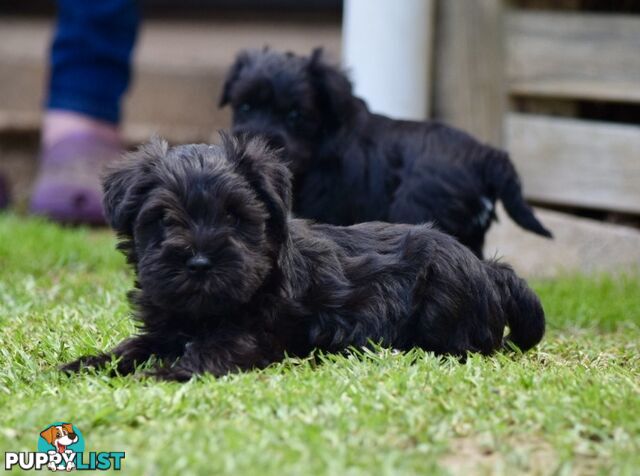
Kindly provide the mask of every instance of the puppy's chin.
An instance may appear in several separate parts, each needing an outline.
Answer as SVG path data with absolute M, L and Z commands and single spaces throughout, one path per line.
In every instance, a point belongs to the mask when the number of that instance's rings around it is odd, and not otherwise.
M 242 303 L 220 293 L 210 294 L 200 291 L 196 291 L 182 295 L 170 294 L 155 294 L 151 296 L 151 300 L 158 306 L 175 314 L 180 317 L 186 317 L 195 318 L 199 320 L 215 319 L 222 316 Z
M 187 272 L 178 272 L 169 268 L 163 269 L 159 267 L 148 273 L 140 272 L 138 276 L 138 282 L 145 295 L 156 305 L 164 309 L 199 317 L 224 313 L 249 302 L 262 284 L 268 273 L 268 267 L 259 264 L 237 263 L 235 266 L 224 266 L 201 275 L 193 275 Z
M 252 127 L 248 128 L 240 124 L 233 129 L 234 134 L 250 136 L 258 136 L 263 138 L 271 149 L 279 151 L 281 158 L 293 174 L 301 174 L 307 171 L 312 164 L 312 158 L 313 144 L 306 140 L 293 134 L 280 131 L 275 135 L 279 138 L 275 141 L 273 131 L 267 128 Z
M 277 148 L 283 161 L 293 175 L 299 175 L 304 173 L 311 168 L 312 162 L 312 158 L 311 153 L 313 149 L 311 145 L 306 143 L 291 139 L 286 141 L 285 145 Z
M 297 175 L 304 174 L 311 166 L 312 159 L 309 153 L 310 148 L 296 147 L 289 147 L 284 149 L 283 157 L 286 157 L 286 163 L 292 174 Z

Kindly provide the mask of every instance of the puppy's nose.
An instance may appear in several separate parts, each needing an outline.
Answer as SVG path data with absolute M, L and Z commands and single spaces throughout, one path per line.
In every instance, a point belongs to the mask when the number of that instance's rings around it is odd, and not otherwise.
M 187 260 L 186 265 L 189 271 L 196 272 L 203 272 L 208 270 L 211 268 L 212 264 L 209 258 L 199 253 L 191 257 Z

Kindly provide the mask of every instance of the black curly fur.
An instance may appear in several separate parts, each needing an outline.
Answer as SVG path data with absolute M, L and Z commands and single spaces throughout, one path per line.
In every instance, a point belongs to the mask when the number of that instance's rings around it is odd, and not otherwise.
M 317 50 L 309 57 L 267 50 L 241 52 L 229 73 L 222 92 L 220 107 L 229 104 L 233 107 L 234 132 L 264 136 L 274 146 L 283 148 L 295 177 L 294 212 L 299 216 L 337 225 L 347 225 L 376 220 L 398 223 L 434 223 L 436 227 L 458 239 L 481 258 L 486 233 L 495 217 L 495 201 L 501 200 L 510 216 L 523 228 L 547 237 L 552 235 L 537 219 L 523 198 L 520 181 L 513 165 L 505 152 L 483 144 L 461 131 L 433 121 L 418 122 L 395 120 L 370 112 L 362 100 L 353 96 L 351 83 L 343 73 L 323 60 L 321 51 Z
M 223 137 L 223 146 L 189 145 L 170 148 L 158 140 L 130 155 L 106 177 L 104 202 L 108 221 L 121 238 L 120 248 L 136 271 L 136 287 L 129 295 L 141 332 L 103 355 L 83 357 L 63 367 L 70 372 L 85 366 L 101 367 L 116 357 L 118 371 L 126 375 L 153 356 L 157 358 L 153 374 L 162 379 L 185 380 L 198 373 L 220 375 L 239 370 L 264 367 L 289 355 L 306 356 L 316 349 L 331 353 L 376 343 L 400 349 L 418 347 L 438 353 L 463 357 L 469 352 L 489 354 L 502 347 L 505 326 L 510 326 L 512 342 L 524 351 L 537 343 L 544 333 L 544 313 L 536 296 L 507 265 L 481 261 L 453 238 L 426 225 L 397 225 L 378 222 L 342 227 L 290 218 L 291 190 L 289 169 L 259 140 L 239 140 Z M 194 256 L 208 257 L 212 267 L 194 273 L 187 263 Z

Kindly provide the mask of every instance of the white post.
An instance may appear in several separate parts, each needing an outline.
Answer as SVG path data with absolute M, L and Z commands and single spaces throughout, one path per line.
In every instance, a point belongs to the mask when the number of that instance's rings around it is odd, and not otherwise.
M 430 111 L 432 42 L 434 26 L 434 0 L 345 0 L 343 22 L 343 63 L 354 83 L 356 95 L 362 97 L 373 111 L 394 117 L 419 120 L 427 118 Z

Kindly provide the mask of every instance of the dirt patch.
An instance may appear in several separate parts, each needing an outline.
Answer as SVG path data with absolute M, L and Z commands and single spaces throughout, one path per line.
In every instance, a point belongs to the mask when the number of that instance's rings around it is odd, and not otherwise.
M 448 451 L 439 461 L 440 466 L 452 475 L 478 476 L 491 475 L 523 475 L 542 476 L 560 474 L 565 474 L 574 476 L 588 476 L 605 473 L 607 462 L 596 458 L 591 452 L 576 450 L 570 462 L 562 461 L 555 449 L 541 435 L 520 435 L 500 440 L 489 434 L 480 434 L 452 440 Z
M 457 438 L 451 442 L 449 452 L 442 457 L 439 462 L 441 467 L 453 475 L 483 475 L 504 474 L 551 475 L 558 469 L 559 460 L 552 446 L 540 437 L 532 437 L 528 438 L 520 437 L 504 441 L 496 440 L 492 435 L 482 434 L 469 437 Z

